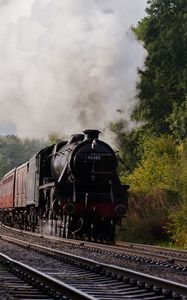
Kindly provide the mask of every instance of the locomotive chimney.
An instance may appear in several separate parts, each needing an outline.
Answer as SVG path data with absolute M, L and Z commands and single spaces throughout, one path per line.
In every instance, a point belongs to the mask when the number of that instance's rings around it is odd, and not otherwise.
M 85 135 L 85 139 L 83 140 L 89 140 L 98 139 L 98 137 L 101 132 L 98 130 L 91 129 L 87 129 L 83 131 Z

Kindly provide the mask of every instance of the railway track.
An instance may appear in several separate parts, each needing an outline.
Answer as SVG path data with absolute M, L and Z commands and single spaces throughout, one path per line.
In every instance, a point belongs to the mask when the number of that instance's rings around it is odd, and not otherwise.
M 0 254 L 0 280 L 3 281 L 3 288 L 1 285 L 1 290 L 0 295 L 1 299 L 38 299 L 61 299 L 84 300 L 94 300 L 94 298 L 76 289 L 69 285 L 59 281 L 55 279 L 48 275 L 38 271 L 37 270 L 17 261 L 12 259 L 6 255 Z
M 160 247 L 156 247 L 148 245 L 135 244 L 127 243 L 121 243 L 117 242 L 115 246 L 111 246 L 107 249 L 106 245 L 99 245 L 99 250 L 108 251 L 108 253 L 114 254 L 119 257 L 123 257 L 124 258 L 143 262 L 154 265 L 159 265 L 165 267 L 187 272 L 187 251 L 178 250 L 172 249 L 168 249 Z M 98 246 L 94 245 L 87 244 L 84 246 L 91 247 L 93 251 L 97 251 Z
M 70 239 L 65 239 L 49 235 L 44 235 L 42 231 L 42 233 L 36 233 L 26 232 L 26 234 L 33 236 L 38 236 L 55 241 L 68 244 L 78 248 L 81 248 L 86 251 L 93 253 L 97 253 L 114 256 L 117 258 L 121 258 L 129 260 L 133 260 L 137 262 L 141 262 L 149 265 L 158 266 L 165 268 L 169 268 L 174 269 L 178 271 L 187 272 L 187 251 L 163 248 L 164 247 L 157 247 L 149 245 L 138 244 L 132 243 L 117 242 L 116 245 L 109 245 L 78 241 Z M 16 232 L 22 233 L 22 230 L 14 229 L 8 229 Z
M 123 248 L 124 249 L 130 249 L 140 251 L 153 253 L 167 256 L 175 259 L 175 258 L 187 260 L 187 250 L 182 250 L 170 248 L 166 248 L 158 246 L 154 246 L 145 244 L 134 243 L 122 242 L 119 241 L 115 244 L 118 246 Z
M 135 244 L 127 243 L 117 242 L 115 246 L 111 245 L 98 244 L 94 243 L 85 242 L 81 243 L 87 250 L 106 253 L 107 254 L 111 254 L 117 256 L 115 257 L 120 257 L 133 260 L 144 262 L 149 264 L 153 264 L 178 270 L 187 271 L 187 251 L 178 250 L 172 249 L 168 249 L 160 247 L 156 247 L 148 245 Z
M 69 286 L 92 298 L 86 298 L 89 299 L 101 299 L 105 300 L 110 299 L 114 300 L 121 299 L 145 299 L 149 300 L 154 299 L 187 299 L 187 286 L 155 277 L 128 269 L 97 262 L 89 259 L 55 250 L 39 245 L 30 244 L 26 242 L 5 236 L 1 236 L 2 240 L 11 242 L 24 248 L 31 253 L 31 258 L 35 255 L 30 251 L 36 251 L 45 256 L 49 260 L 50 256 L 52 259 L 52 263 L 46 267 L 42 267 L 42 273 L 59 282 L 63 282 Z M 57 291 L 59 293 L 58 288 Z

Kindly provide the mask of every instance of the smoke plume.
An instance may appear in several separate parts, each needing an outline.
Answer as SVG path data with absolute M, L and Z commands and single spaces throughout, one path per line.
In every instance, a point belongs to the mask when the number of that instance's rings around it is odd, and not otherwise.
M 14 127 L 17 134 L 22 137 L 44 137 L 53 132 L 69 134 L 80 131 L 86 128 L 95 128 L 103 130 L 109 121 L 114 121 L 121 117 L 130 124 L 130 116 L 136 102 L 136 84 L 138 80 L 137 68 L 142 68 L 146 54 L 142 44 L 138 42 L 130 29 L 143 16 L 146 0 L 134 0 L 130 1 L 118 0 L 0 0 L 0 126 L 6 124 Z

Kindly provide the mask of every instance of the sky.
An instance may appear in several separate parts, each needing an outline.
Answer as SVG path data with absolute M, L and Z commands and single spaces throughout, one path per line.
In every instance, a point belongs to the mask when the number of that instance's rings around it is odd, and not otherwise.
M 61 135 L 79 132 L 87 128 L 96 128 L 104 131 L 110 121 L 115 121 L 122 119 L 127 122 L 129 129 L 135 126 L 130 119 L 132 111 L 138 100 L 136 86 L 138 79 L 137 68 L 144 68 L 144 62 L 147 54 L 142 43 L 138 42 L 129 27 L 136 24 L 145 14 L 146 0 L 8 0 L 0 0 L 0 134 L 16 134 L 21 137 L 40 138 L 46 137 L 50 134 L 55 132 Z

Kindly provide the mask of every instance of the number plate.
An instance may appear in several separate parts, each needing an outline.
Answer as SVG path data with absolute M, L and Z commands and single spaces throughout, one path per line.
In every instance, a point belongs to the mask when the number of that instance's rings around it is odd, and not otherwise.
M 86 156 L 87 161 L 88 160 L 95 161 L 101 160 L 101 156 L 99 155 L 94 154 L 90 154 Z

